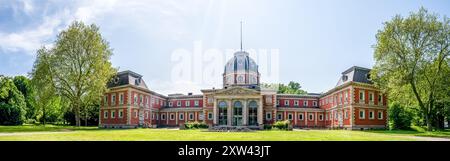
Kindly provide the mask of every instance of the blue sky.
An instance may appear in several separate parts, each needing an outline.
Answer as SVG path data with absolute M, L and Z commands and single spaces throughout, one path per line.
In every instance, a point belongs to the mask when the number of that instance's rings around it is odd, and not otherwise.
M 323 92 L 335 86 L 341 72 L 354 65 L 370 68 L 374 63 L 372 46 L 375 42 L 375 33 L 383 27 L 382 23 L 389 20 L 396 14 L 406 15 L 412 11 L 416 11 L 422 6 L 434 13 L 450 16 L 450 1 L 438 0 L 423 1 L 411 0 L 368 0 L 364 1 L 336 0 L 331 1 L 315 0 L 308 1 L 296 0 L 164 0 L 157 1 L 131 0 L 116 1 L 112 0 L 93 1 L 89 0 L 69 1 L 43 0 L 0 0 L 0 74 L 9 76 L 24 75 L 30 72 L 35 58 L 35 50 L 42 46 L 51 46 L 58 32 L 64 29 L 74 20 L 81 20 L 87 23 L 94 23 L 99 26 L 102 34 L 114 50 L 114 54 L 111 59 L 113 65 L 121 70 L 131 70 L 143 75 L 149 88 L 163 94 L 192 92 L 200 94 L 200 89 L 215 87 L 220 88 L 223 82 L 219 81 L 204 83 L 196 81 L 198 75 L 193 74 L 189 79 L 181 81 L 175 80 L 171 75 L 177 62 L 173 60 L 173 52 L 178 49 L 193 50 L 195 42 L 201 42 L 203 49 L 216 49 L 222 51 L 229 49 L 239 49 L 239 21 L 244 20 L 244 49 L 277 49 L 279 53 L 278 81 L 284 83 L 292 80 L 299 82 L 307 92 Z M 210 75 L 220 80 L 222 71 Z M 225 65 L 225 60 L 215 64 L 221 66 Z

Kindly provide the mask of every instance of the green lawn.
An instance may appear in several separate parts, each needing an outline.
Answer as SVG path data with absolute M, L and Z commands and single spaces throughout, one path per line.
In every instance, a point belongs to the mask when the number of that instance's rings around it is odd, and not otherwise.
M 242 132 L 207 132 L 203 130 L 187 130 L 165 129 L 99 129 L 95 127 L 83 127 L 79 128 L 67 126 L 0 126 L 0 140 L 96 140 L 100 141 L 107 140 L 192 140 L 204 140 L 209 141 L 218 140 L 223 141 L 231 140 L 254 141 L 262 140 L 263 141 L 287 141 L 308 140 L 312 141 L 317 140 L 331 140 L 335 141 L 346 140 L 377 141 L 400 140 L 427 140 L 416 136 L 437 136 L 450 138 L 450 131 L 436 132 L 429 133 L 417 131 L 358 131 L 336 130 L 310 130 L 280 131 L 276 130 L 266 131 Z

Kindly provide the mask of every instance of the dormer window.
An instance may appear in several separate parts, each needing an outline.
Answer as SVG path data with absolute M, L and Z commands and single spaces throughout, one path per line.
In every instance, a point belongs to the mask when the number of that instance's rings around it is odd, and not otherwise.
M 371 78 L 371 76 L 369 72 L 367 75 L 366 73 L 366 77 L 369 81 Z
M 342 78 L 343 81 L 347 81 L 348 80 L 348 76 L 347 75 L 343 75 Z

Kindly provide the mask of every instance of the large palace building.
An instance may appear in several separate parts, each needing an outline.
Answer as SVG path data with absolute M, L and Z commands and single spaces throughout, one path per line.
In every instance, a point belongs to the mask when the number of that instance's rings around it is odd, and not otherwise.
M 227 127 L 245 127 L 255 129 L 262 129 L 264 125 L 269 125 L 278 120 L 290 120 L 294 128 L 327 128 L 360 129 L 385 128 L 387 124 L 387 98 L 373 84 L 369 78 L 370 69 L 354 66 L 343 72 L 335 87 L 323 94 L 306 94 L 302 95 L 292 94 L 277 94 L 277 90 L 267 90 L 260 87 L 260 75 L 257 65 L 247 52 L 241 50 L 235 53 L 225 66 L 223 77 L 223 89 L 203 89 L 201 95 L 183 94 L 163 95 L 149 89 L 141 75 L 131 71 L 119 72 L 115 78 L 108 84 L 109 90 L 104 96 L 100 111 L 99 126 L 106 128 L 162 127 L 178 127 L 188 122 L 196 121 L 205 123 L 212 127 L 222 126 Z

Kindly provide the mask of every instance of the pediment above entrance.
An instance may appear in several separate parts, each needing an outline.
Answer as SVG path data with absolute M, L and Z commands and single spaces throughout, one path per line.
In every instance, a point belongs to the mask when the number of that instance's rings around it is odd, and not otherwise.
M 218 95 L 260 95 L 260 91 L 259 91 L 252 89 L 245 88 L 241 87 L 230 87 L 226 89 L 221 89 L 221 90 L 216 92 L 215 94 Z

